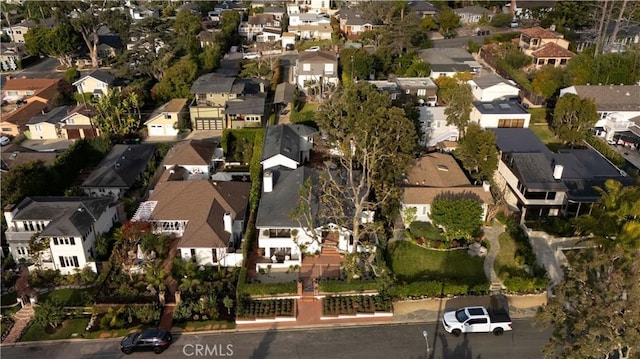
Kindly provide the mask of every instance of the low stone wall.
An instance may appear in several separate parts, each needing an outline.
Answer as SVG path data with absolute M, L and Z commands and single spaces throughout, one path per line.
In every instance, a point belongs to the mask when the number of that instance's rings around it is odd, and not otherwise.
M 283 317 L 267 318 L 245 319 L 239 319 L 241 320 L 236 319 L 236 324 L 242 325 L 243 324 L 254 324 L 285 322 L 295 322 L 296 318 L 292 316 L 290 317 Z
M 394 303 L 394 313 L 397 315 L 404 315 L 419 311 L 435 312 L 446 311 L 468 306 L 484 306 L 489 307 L 491 303 L 491 296 L 462 296 L 464 297 L 440 298 L 431 298 L 416 300 L 407 300 Z M 510 309 L 518 310 L 525 309 L 536 308 L 547 304 L 547 292 L 533 295 L 505 295 L 509 304 Z
M 353 315 L 344 314 L 336 316 L 321 316 L 320 320 L 333 320 L 361 318 L 370 318 L 389 317 L 393 317 L 393 313 L 389 312 L 377 312 L 373 313 L 357 313 Z

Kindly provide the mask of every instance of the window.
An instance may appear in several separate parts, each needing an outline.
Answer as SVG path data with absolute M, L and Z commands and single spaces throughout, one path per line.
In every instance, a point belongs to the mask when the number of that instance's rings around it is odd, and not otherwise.
M 426 96 L 426 89 L 418 89 L 417 94 L 417 96 Z
M 78 268 L 79 264 L 78 257 L 76 256 L 71 257 L 67 256 L 59 256 L 60 265 L 62 268 L 69 267 L 74 267 Z
M 71 245 L 75 245 L 75 238 L 73 237 L 70 238 L 70 243 Z
M 538 59 L 537 62 L 538 65 L 544 65 L 544 59 Z
M 218 262 L 217 253 L 217 251 L 214 247 L 212 250 L 212 262 Z
M 4 132 L 12 132 L 12 129 L 10 128 L 1 128 L 1 131 Z
M 498 128 L 523 128 L 524 126 L 524 119 L 500 119 L 498 122 Z
M 42 126 L 40 125 L 34 125 L 34 130 L 39 132 L 42 131 Z
M 547 63 L 550 65 L 555 65 L 556 63 L 556 59 L 549 59 Z
M 27 90 L 26 92 L 25 90 L 25 94 L 28 96 L 32 96 L 34 93 L 35 92 L 31 90 Z
M 190 248 L 190 253 L 191 257 L 195 257 L 196 255 L 196 251 L 193 247 L 191 250 Z
M 328 75 L 329 75 L 333 74 L 334 70 L 334 64 L 330 63 L 324 65 L 324 73 Z
M 53 243 L 54 245 L 58 245 L 58 239 L 57 237 L 53 237 Z
M 566 65 L 567 63 L 567 59 L 561 59 L 560 61 L 560 65 Z
M 303 63 L 303 71 L 311 71 L 311 67 L 309 63 L 305 63 L 304 65 Z

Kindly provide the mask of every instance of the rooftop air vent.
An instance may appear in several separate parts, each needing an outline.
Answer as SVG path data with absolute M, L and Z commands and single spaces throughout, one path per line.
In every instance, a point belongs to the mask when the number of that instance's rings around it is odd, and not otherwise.
M 440 171 L 448 171 L 448 167 L 445 165 L 437 165 L 437 169 Z

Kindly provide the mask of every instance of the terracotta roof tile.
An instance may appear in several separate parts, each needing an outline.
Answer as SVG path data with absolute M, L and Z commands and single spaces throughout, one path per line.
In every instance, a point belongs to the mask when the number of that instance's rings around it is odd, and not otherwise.
M 563 38 L 563 36 L 553 31 L 545 29 L 541 27 L 533 27 L 531 28 L 523 29 L 522 28 L 521 33 L 530 37 L 531 38 L 552 39 Z
M 570 58 L 576 55 L 572 52 L 554 43 L 548 43 L 541 48 L 533 52 L 532 55 L 535 58 Z
M 5 83 L 2 89 L 3 92 L 10 91 L 23 91 L 30 90 L 36 92 L 53 86 L 58 84 L 63 80 L 59 79 L 35 78 L 7 78 Z
M 22 106 L 16 110 L 8 114 L 4 115 L 2 120 L 17 125 L 21 132 L 27 130 L 26 124 L 34 115 L 40 114 L 47 108 L 48 104 L 40 101 L 34 101 Z

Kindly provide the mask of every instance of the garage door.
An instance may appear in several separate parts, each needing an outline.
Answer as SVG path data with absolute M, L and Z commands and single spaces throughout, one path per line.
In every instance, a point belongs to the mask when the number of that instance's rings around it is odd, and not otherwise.
M 150 125 L 149 128 L 149 136 L 165 136 L 164 126 L 162 125 Z
M 220 130 L 224 129 L 224 123 L 223 119 L 204 119 L 198 118 L 200 119 L 196 119 L 195 124 L 196 130 Z
M 80 130 L 78 129 L 67 129 L 67 135 L 68 139 L 79 139 L 80 137 Z

